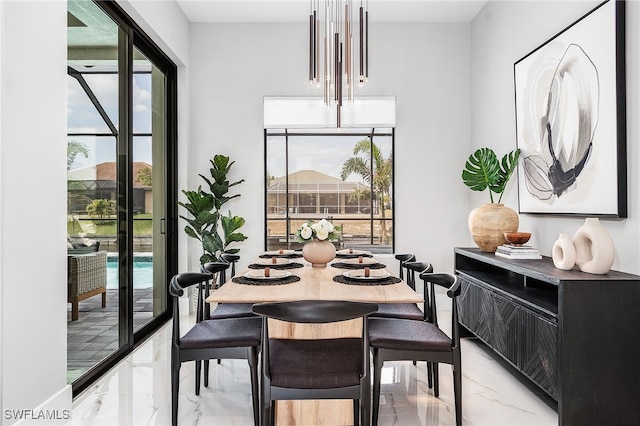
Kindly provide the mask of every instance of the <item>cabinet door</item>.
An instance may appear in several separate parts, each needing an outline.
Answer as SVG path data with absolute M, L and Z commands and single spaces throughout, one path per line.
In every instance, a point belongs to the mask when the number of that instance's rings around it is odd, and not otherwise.
M 494 316 L 493 339 L 493 348 L 502 355 L 515 366 L 519 368 L 520 362 L 520 335 L 522 327 L 522 321 L 523 309 L 510 300 L 496 294 L 494 296 Z
M 459 321 L 473 333 L 488 344 L 492 345 L 493 323 L 494 323 L 493 310 L 494 300 L 491 292 L 465 277 L 461 277 L 461 294 L 458 298 L 459 317 Z
M 542 317 L 538 314 L 527 309 L 522 309 L 522 316 L 523 324 L 521 337 L 522 341 L 520 346 L 521 354 L 521 371 L 526 375 L 555 399 L 557 399 L 557 371 L 558 367 L 557 350 L 557 324 Z

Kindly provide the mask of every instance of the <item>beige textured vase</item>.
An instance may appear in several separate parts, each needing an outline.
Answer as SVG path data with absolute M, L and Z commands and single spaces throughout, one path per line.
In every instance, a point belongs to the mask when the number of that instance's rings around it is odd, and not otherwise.
M 576 251 L 572 241 L 566 233 L 560 233 L 558 238 L 554 243 L 552 250 L 552 259 L 555 267 L 564 270 L 570 270 L 575 266 L 576 260 Z
M 514 232 L 518 230 L 519 222 L 518 214 L 514 210 L 499 203 L 489 203 L 472 210 L 468 218 L 468 223 L 469 229 L 474 241 L 482 251 L 489 252 L 495 252 L 498 246 L 505 243 L 504 232 Z
M 594 274 L 606 274 L 610 269 L 613 264 L 615 257 L 615 250 L 613 241 L 607 230 L 601 225 L 598 218 L 587 218 L 584 225 L 579 228 L 574 236 L 573 243 L 576 250 L 576 265 L 581 271 Z
M 303 258 L 307 261 L 312 264 L 313 267 L 326 267 L 328 262 L 330 262 L 336 257 L 336 252 L 334 244 L 326 240 L 324 241 L 311 241 L 304 244 L 302 251 Z

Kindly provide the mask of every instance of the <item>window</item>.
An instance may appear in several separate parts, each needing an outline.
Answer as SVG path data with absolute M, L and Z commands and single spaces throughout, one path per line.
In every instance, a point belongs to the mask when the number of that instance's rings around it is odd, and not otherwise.
M 170 316 L 167 279 L 177 271 L 177 236 L 175 228 L 164 226 L 177 218 L 175 174 L 176 130 L 176 67 L 115 3 L 68 0 L 68 149 L 67 153 L 68 185 L 68 217 L 67 228 L 70 265 L 76 265 L 69 280 L 70 311 L 68 324 L 67 379 L 76 395 L 133 349 L 135 345 L 165 323 Z M 85 250 L 84 246 L 93 247 L 96 254 L 76 256 Z M 88 267 L 89 255 L 96 258 Z
M 392 128 L 376 129 L 346 129 L 314 131 L 279 129 L 265 129 L 266 177 L 265 215 L 266 219 L 266 249 L 298 248 L 302 245 L 295 239 L 295 232 L 305 222 L 327 218 L 341 227 L 341 239 L 335 243 L 340 247 L 357 247 L 379 253 L 393 253 L 393 160 L 394 132 Z

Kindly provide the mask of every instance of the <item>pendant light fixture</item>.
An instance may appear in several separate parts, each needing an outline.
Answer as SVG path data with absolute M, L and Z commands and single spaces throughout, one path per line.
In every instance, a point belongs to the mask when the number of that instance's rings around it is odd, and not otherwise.
M 340 110 L 345 96 L 351 104 L 354 100 L 354 84 L 355 80 L 353 24 L 354 0 L 310 0 L 309 29 L 309 84 L 319 85 L 322 79 L 324 103 L 328 106 L 336 105 L 337 109 L 337 124 L 340 128 Z M 359 35 L 359 66 L 358 83 L 363 84 L 368 80 L 368 0 L 364 3 L 360 0 L 360 5 L 358 11 Z M 321 13 L 324 18 L 322 27 L 320 17 Z

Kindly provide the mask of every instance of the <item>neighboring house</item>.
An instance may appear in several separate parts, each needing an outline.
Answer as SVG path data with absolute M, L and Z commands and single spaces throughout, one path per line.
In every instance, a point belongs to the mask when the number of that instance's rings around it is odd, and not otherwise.
M 356 192 L 361 192 L 369 190 L 367 186 L 357 182 L 347 182 L 335 177 L 324 174 L 314 170 L 301 170 L 288 175 L 288 202 L 289 214 L 307 214 L 328 215 L 370 213 L 370 201 L 368 195 L 363 199 L 355 199 L 352 195 Z M 267 203 L 269 215 L 273 217 L 284 215 L 287 205 L 287 175 L 269 180 L 267 191 Z
M 104 162 L 99 164 L 80 168 L 68 171 L 68 214 L 86 214 L 86 206 L 94 199 L 116 200 L 116 162 Z M 151 170 L 153 166 L 144 162 L 133 162 L 133 169 L 134 180 L 133 185 L 133 213 L 153 213 L 152 192 L 152 186 L 138 180 L 142 170 L 147 169 Z

